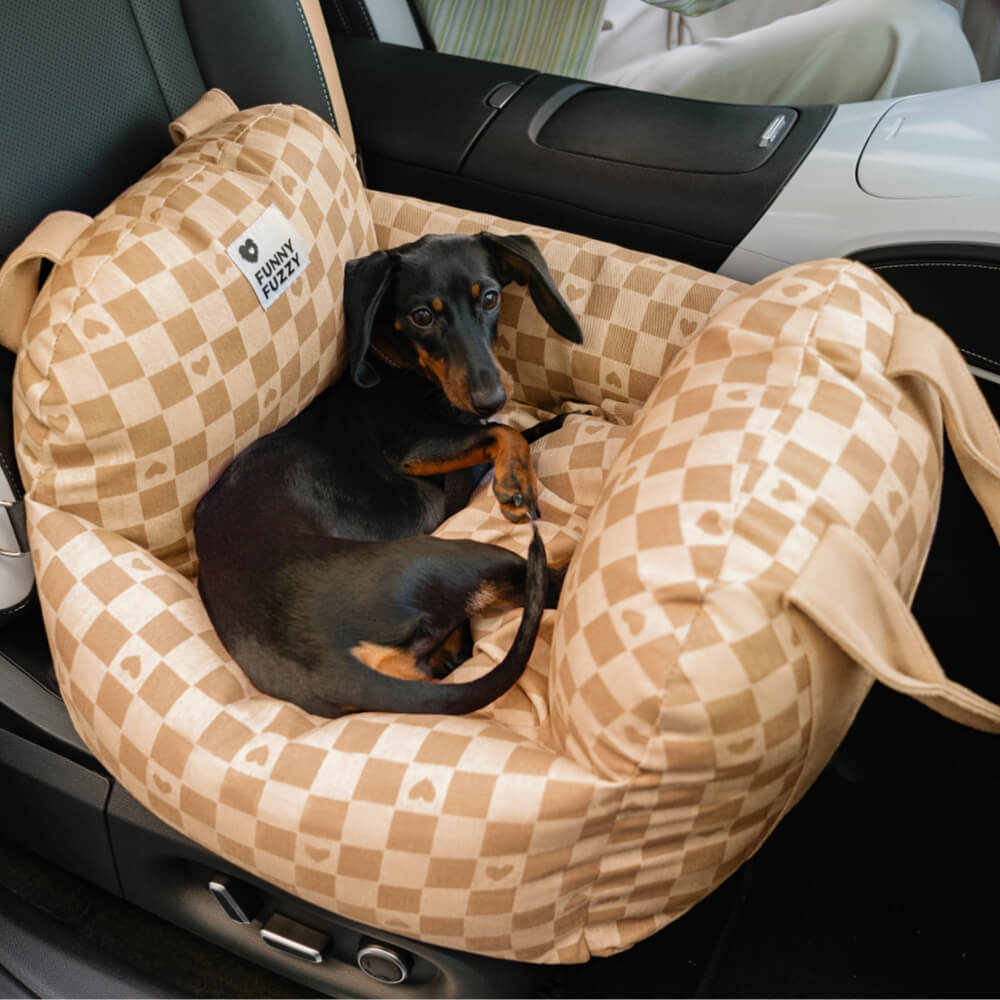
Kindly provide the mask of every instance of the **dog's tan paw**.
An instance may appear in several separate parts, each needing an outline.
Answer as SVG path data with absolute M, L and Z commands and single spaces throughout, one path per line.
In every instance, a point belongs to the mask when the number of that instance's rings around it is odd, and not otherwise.
M 507 519 L 516 524 L 540 517 L 538 505 L 538 489 L 532 469 L 520 463 L 512 463 L 503 477 L 494 481 L 494 492 L 502 512 Z

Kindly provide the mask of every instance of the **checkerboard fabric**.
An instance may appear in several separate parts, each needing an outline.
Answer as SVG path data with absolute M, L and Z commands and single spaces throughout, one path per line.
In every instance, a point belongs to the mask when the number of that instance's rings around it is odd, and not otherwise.
M 293 894 L 367 924 L 453 948 L 537 962 L 575 962 L 624 949 L 682 914 L 740 866 L 814 778 L 838 742 L 871 683 L 783 598 L 828 523 L 844 524 L 862 537 L 904 594 L 912 594 L 930 540 L 940 482 L 940 412 L 917 384 L 883 375 L 896 317 L 908 308 L 860 263 L 827 261 L 790 268 L 753 287 L 567 234 L 528 227 L 580 317 L 586 343 L 574 349 L 549 336 L 520 288 L 506 289 L 502 321 L 506 361 L 519 382 L 510 420 L 521 426 L 560 408 L 571 413 L 562 428 L 532 446 L 541 485 L 542 531 L 553 563 L 570 562 L 560 608 L 547 612 L 527 672 L 516 687 L 479 714 L 456 718 L 369 713 L 328 721 L 258 693 L 222 648 L 196 592 L 189 545 L 190 505 L 226 457 L 297 409 L 338 373 L 339 285 L 344 257 L 432 232 L 526 231 L 516 223 L 383 194 L 360 192 L 350 164 L 339 159 L 340 180 L 324 173 L 319 188 L 333 190 L 327 275 L 314 276 L 313 295 L 292 296 L 284 323 L 220 307 L 165 330 L 171 315 L 133 330 L 133 308 L 108 307 L 119 298 L 85 289 L 67 306 L 71 281 L 92 277 L 120 246 L 115 208 L 96 222 L 93 257 L 80 253 L 35 313 L 19 358 L 18 448 L 29 477 L 27 511 L 39 592 L 59 682 L 75 727 L 105 766 L 144 806 L 198 843 Z M 437 533 L 527 549 L 529 530 L 503 519 L 487 482 Z M 490 668 L 508 649 L 519 611 L 478 618 L 474 656 L 456 672 L 459 681 Z M 178 498 L 142 516 L 146 466 L 165 465 Z M 130 432 L 114 422 L 133 397 L 150 427 Z M 193 364 L 207 357 L 213 406 L 193 386 Z M 146 370 L 132 381 L 119 381 L 123 345 Z M 130 231 L 168 219 L 135 203 Z M 115 457 L 131 469 L 120 481 L 95 474 Z M 195 463 L 179 461 L 199 432 L 207 445 Z M 292 112 L 264 113 L 263 121 L 288 127 Z M 197 249 L 203 230 L 177 223 Z M 216 343 L 235 328 L 242 348 Z M 148 282 L 136 263 L 128 282 Z
M 568 400 L 600 405 L 623 421 L 632 419 L 676 354 L 715 311 L 731 299 L 742 286 L 738 282 L 679 263 L 559 231 L 407 198 L 373 192 L 369 199 L 379 245 L 386 248 L 410 241 L 425 233 L 455 232 L 473 234 L 486 229 L 502 234 L 527 234 L 537 243 L 565 299 L 580 318 L 585 340 L 579 348 L 550 335 L 523 285 L 504 288 L 499 327 L 499 357 L 515 380 L 517 399 L 549 410 Z
M 237 113 L 189 139 L 95 219 L 44 288 L 28 323 L 15 377 L 15 419 L 19 427 L 18 458 L 26 486 L 37 499 L 122 533 L 188 574 L 194 572 L 193 508 L 208 483 L 247 443 L 290 418 L 336 375 L 341 360 L 341 305 L 344 262 L 374 249 L 374 232 L 358 173 L 336 134 L 307 110 L 277 105 Z M 254 291 L 224 250 L 273 205 L 309 248 L 309 268 L 267 311 L 258 307 Z

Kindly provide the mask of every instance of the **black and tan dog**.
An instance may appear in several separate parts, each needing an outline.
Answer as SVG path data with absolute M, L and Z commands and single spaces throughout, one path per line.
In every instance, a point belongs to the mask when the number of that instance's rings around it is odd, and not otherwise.
M 525 668 L 544 607 L 555 607 L 563 572 L 549 568 L 537 529 L 526 560 L 495 545 L 427 536 L 451 511 L 465 505 L 484 462 L 494 470 L 493 488 L 506 517 L 516 522 L 538 517 L 536 484 L 528 442 L 553 427 L 541 424 L 524 435 L 500 423 L 487 422 L 507 401 L 506 378 L 494 355 L 501 290 L 511 280 L 525 285 L 541 315 L 565 338 L 579 344 L 583 335 L 531 239 L 483 233 L 477 236 L 428 236 L 389 252 L 380 251 L 346 265 L 345 312 L 349 376 L 321 395 L 303 413 L 243 451 L 198 504 L 195 521 L 200 593 L 223 644 L 259 689 L 327 717 L 360 710 L 463 714 L 485 706 L 513 684 Z M 512 649 L 488 675 L 465 684 L 413 683 L 440 678 L 469 653 L 468 617 L 490 606 L 525 608 Z

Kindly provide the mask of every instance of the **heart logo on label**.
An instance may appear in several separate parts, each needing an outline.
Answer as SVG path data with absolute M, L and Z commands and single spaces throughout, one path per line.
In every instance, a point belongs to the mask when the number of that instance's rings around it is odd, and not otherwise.
M 258 244 L 252 239 L 248 238 L 244 243 L 240 245 L 238 249 L 241 257 L 250 263 L 254 263 L 258 260 L 259 254 Z

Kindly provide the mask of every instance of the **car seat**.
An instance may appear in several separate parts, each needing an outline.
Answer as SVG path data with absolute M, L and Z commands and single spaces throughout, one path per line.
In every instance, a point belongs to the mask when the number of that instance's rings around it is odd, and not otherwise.
M 311 948 L 309 932 L 334 922 L 339 927 L 334 935 L 339 954 L 360 954 L 387 981 L 406 976 L 414 987 L 430 982 L 435 969 L 449 970 L 456 992 L 477 992 L 488 975 L 493 990 L 505 991 L 504 982 L 512 990 L 527 974 L 522 966 L 480 963 L 466 955 L 423 946 L 411 940 L 398 950 L 399 940 L 389 927 L 363 927 L 359 921 L 377 920 L 379 907 L 356 907 L 346 914 L 351 920 L 340 922 L 274 887 L 283 881 L 275 871 L 266 881 L 241 872 L 232 863 L 240 858 L 240 845 L 229 845 L 229 864 L 212 858 L 146 819 L 116 783 L 108 813 L 112 830 L 130 830 L 119 841 L 115 849 L 122 881 L 132 883 L 130 894 L 153 908 L 172 912 L 177 919 L 206 930 L 214 923 L 197 914 L 202 906 L 220 904 L 232 925 L 215 935 L 258 957 L 246 942 L 245 925 L 265 913 L 270 945 L 290 950 Z M 307 4 L 268 9 L 270 5 L 240 5 L 228 22 L 220 20 L 225 5 L 199 6 L 192 4 L 175 8 L 160 5 L 154 8 L 139 5 L 119 11 L 134 43 L 150 53 L 157 86 L 147 80 L 145 95 L 132 79 L 129 93 L 142 96 L 147 105 L 126 115 L 127 125 L 116 138 L 133 150 L 129 137 L 138 120 L 146 123 L 158 116 L 162 125 L 186 108 L 206 86 L 221 86 L 243 107 L 277 99 L 309 108 L 339 129 L 350 150 L 346 111 L 337 104 L 336 87 L 329 85 L 334 69 L 328 68 L 325 88 L 316 63 L 330 60 L 314 8 Z M 593 307 L 593 319 L 607 322 L 617 315 L 607 298 L 620 292 L 634 294 L 648 314 L 651 303 L 658 306 L 658 323 L 678 339 L 668 347 L 661 343 L 659 356 L 644 366 L 622 343 L 613 340 L 628 331 L 607 329 L 602 339 L 602 350 L 596 355 L 582 355 L 573 369 L 550 364 L 546 346 L 528 321 L 519 319 L 521 308 L 515 295 L 509 308 L 519 343 L 513 348 L 515 374 L 523 391 L 521 401 L 525 406 L 552 405 L 553 391 L 583 400 L 604 413 L 603 423 L 617 428 L 631 419 L 655 384 L 668 354 L 743 290 L 737 283 L 678 265 L 648 264 L 641 256 L 561 234 L 539 230 L 533 232 L 570 283 L 567 294 L 585 296 Z M 423 739 L 418 731 L 413 734 L 413 756 L 427 764 L 442 765 L 469 744 L 469 726 L 476 729 L 484 744 L 494 741 L 523 751 L 508 798 L 516 798 L 518 781 L 526 786 L 541 774 L 536 742 L 541 742 L 539 732 L 547 726 L 565 724 L 545 718 L 543 701 L 528 681 L 516 700 L 497 706 L 493 723 L 471 722 L 449 736 L 437 732 L 433 740 Z M 379 245 L 388 246 L 431 229 L 437 231 L 489 225 L 503 227 L 505 222 L 442 207 L 376 194 L 371 197 L 372 225 Z M 580 819 L 579 839 L 641 836 L 642 820 L 638 816 L 624 826 L 604 829 L 607 813 L 589 811 L 595 793 L 592 781 L 569 780 L 564 774 L 562 784 L 557 776 L 553 786 L 560 786 L 549 803 L 542 791 L 542 811 L 551 810 Z M 435 939 L 454 937 L 456 944 L 494 954 L 512 953 L 522 957 L 569 961 L 585 958 L 588 952 L 565 947 L 560 951 L 543 942 L 544 950 L 533 952 L 530 944 L 501 940 L 494 935 L 475 941 L 449 930 L 455 923 L 441 918 L 436 927 L 399 924 L 394 928 L 413 934 L 424 930 Z M 588 477 L 591 471 L 606 468 L 616 442 L 614 430 L 588 424 L 583 416 L 571 423 L 578 438 L 564 442 L 566 468 Z M 514 894 L 506 888 L 483 894 L 479 901 L 486 916 L 506 907 L 523 942 L 531 940 L 534 928 L 551 923 L 554 915 L 521 905 L 515 911 Z M 35 200 L 33 208 L 39 215 L 50 209 L 70 207 L 92 211 L 108 200 L 131 178 L 117 177 L 111 190 L 74 197 L 68 182 L 40 202 L 38 186 L 25 182 L 25 188 Z M 393 797 L 402 790 L 397 761 L 371 756 L 361 797 L 375 806 L 385 806 L 386 787 L 393 787 Z M 632 919 L 627 913 L 613 914 L 617 927 L 628 926 L 628 933 L 621 937 L 592 935 L 586 946 L 593 952 L 612 950 L 653 930 L 665 917 L 653 918 L 639 909 Z M 738 858 L 719 855 L 715 847 L 706 845 L 704 852 L 690 854 L 690 868 L 683 873 L 691 879 L 691 902 L 702 892 L 701 873 L 709 871 L 725 875 L 738 864 Z M 283 84 L 272 92 L 262 82 L 259 66 L 268 65 L 267 50 L 309 52 L 309 69 L 277 73 Z M 38 538 L 51 546 L 39 555 L 40 564 L 51 570 L 65 536 L 65 524 L 55 512 L 38 523 Z M 810 282 L 839 282 L 838 269 L 803 271 L 773 293 L 789 298 L 817 290 Z M 597 874 L 586 863 L 575 871 L 565 850 L 558 850 L 546 859 L 543 852 L 535 854 L 536 864 L 550 864 L 552 877 L 588 878 Z M 752 827 L 767 828 L 796 795 L 800 786 L 797 778 L 785 784 L 780 805 L 773 814 L 765 811 L 738 825 L 742 834 Z M 379 736 L 364 719 L 346 727 L 352 752 L 366 754 Z M 185 885 L 201 882 L 206 888 L 196 905 L 184 900 L 172 903 L 165 900 L 173 894 L 169 887 L 183 869 Z M 600 741 L 581 750 L 606 782 L 614 759 Z M 498 843 L 532 836 L 529 828 L 550 817 L 547 813 L 525 822 L 523 830 L 505 828 L 506 818 L 501 818 L 494 833 Z M 859 269 L 843 276 L 864 302 L 875 301 L 885 294 L 867 287 Z M 789 720 L 767 720 L 770 736 L 778 747 L 793 738 Z M 99 126 L 107 128 L 106 118 L 96 108 L 81 137 L 81 143 L 93 142 Z M 602 725 L 600 705 L 608 703 L 604 696 L 591 698 L 585 694 L 584 700 L 597 718 L 591 722 Z M 419 781 L 404 789 L 417 808 L 427 790 Z M 52 24 L 25 16 L 24 32 L 54 29 Z M 298 731 L 303 723 L 292 713 L 282 712 L 280 727 Z M 500 881 L 510 873 L 485 860 L 486 877 Z M 312 978 L 304 973 L 297 977 L 324 989 L 335 988 L 321 973 Z M 191 596 L 170 590 L 167 584 L 159 588 L 168 604 Z M 689 747 L 687 765 L 696 769 L 705 748 Z M 474 786 L 483 782 L 481 774 L 471 773 L 468 799 L 478 808 Z M 488 526 L 488 511 L 475 509 L 465 516 Z M 287 762 L 307 770 L 322 765 L 305 757 Z M 169 58 L 161 58 L 157 39 L 170 37 Z M 191 35 L 190 52 L 173 32 L 182 28 Z M 358 846 L 354 863 L 362 868 L 372 860 Z M 151 112 L 156 87 L 165 95 L 155 117 Z M 153 140 L 150 127 L 151 161 L 157 160 L 162 140 Z M 588 739 L 584 733 L 562 733 L 563 738 L 579 741 Z M 397 911 L 409 905 L 397 898 L 385 907 Z M 729 719 L 730 706 L 718 705 L 719 719 Z M 254 34 L 252 22 L 268 26 L 262 37 Z M 580 786 L 585 789 L 586 805 L 574 797 Z M 222 58 L 217 72 L 207 70 L 214 58 Z M 929 497 L 924 504 L 923 524 L 932 505 Z M 635 720 L 640 725 L 649 723 L 640 710 Z M 107 16 L 107 7 L 84 12 Z M 556 480 L 564 484 L 567 474 L 557 469 Z M 616 343 L 616 356 L 604 350 L 609 343 Z M 225 49 L 220 57 L 211 47 L 217 42 Z M 135 554 L 121 549 L 115 554 L 127 559 Z M 280 830 L 261 835 L 280 840 Z M 359 989 L 356 980 L 338 988 Z M 87 83 L 74 79 L 74 86 L 86 90 Z M 609 785 L 604 791 L 611 796 L 620 792 Z M 172 844 L 168 853 L 163 850 L 164 837 Z M 567 511 L 566 522 L 570 523 L 577 512 Z M 602 391 L 607 385 L 617 386 L 618 392 Z M 415 730 L 427 729 L 419 723 L 408 723 Z M 260 892 L 269 900 L 261 910 Z M 313 16 L 313 30 L 309 30 L 309 11 Z M 635 806 L 644 812 L 652 803 Z M 621 730 L 628 736 L 628 719 Z M 145 161 L 134 173 L 151 165 Z M 82 703 L 73 698 L 78 713 Z M 353 877 L 348 863 L 346 877 Z M 314 902 L 324 894 L 313 893 Z M 506 860 L 506 851 L 496 852 Z M 69 179 L 75 171 L 66 169 Z M 459 877 L 452 871 L 448 879 Z M 595 439 L 587 444 L 588 434 Z

